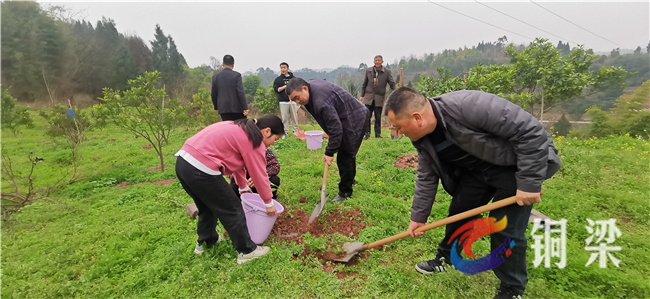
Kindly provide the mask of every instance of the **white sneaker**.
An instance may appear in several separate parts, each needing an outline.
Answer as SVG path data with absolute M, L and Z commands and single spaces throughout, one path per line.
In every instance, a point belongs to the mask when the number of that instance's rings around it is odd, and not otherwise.
M 199 244 L 197 241 L 197 244 L 195 246 L 194 253 L 197 255 L 201 255 L 203 254 L 205 249 L 204 248 L 202 244 Z M 221 234 L 219 234 L 219 238 L 217 242 L 215 243 L 217 244 L 223 241 L 224 240 L 224 236 Z
M 195 247 L 194 252 L 197 255 L 202 255 L 204 251 L 204 247 L 200 244 L 197 243 Z
M 257 248 L 252 252 L 247 254 L 239 253 L 238 256 L 237 260 L 237 264 L 241 264 L 264 255 L 268 253 L 270 251 L 270 247 L 266 246 L 257 246 Z
M 282 136 L 282 139 L 285 139 L 286 138 L 286 134 Z

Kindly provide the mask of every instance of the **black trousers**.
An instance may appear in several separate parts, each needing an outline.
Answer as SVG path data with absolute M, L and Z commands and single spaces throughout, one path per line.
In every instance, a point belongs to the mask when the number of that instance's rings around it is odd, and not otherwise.
M 525 234 L 532 205 L 521 206 L 514 204 L 490 212 L 489 217 L 494 217 L 497 221 L 507 216 L 507 225 L 504 230 L 490 235 L 492 251 L 497 249 L 508 238 L 515 241 L 515 245 L 510 256 L 505 259 L 503 263 L 493 269 L 494 274 L 501 280 L 501 289 L 510 291 L 515 294 L 523 295 L 527 282 L 526 257 L 527 239 Z M 517 170 L 516 166 L 507 167 L 501 166 L 495 166 L 482 172 L 463 171 L 449 207 L 449 216 L 457 214 L 486 204 L 492 201 L 498 201 L 516 195 L 517 186 L 514 174 Z M 448 244 L 449 239 L 456 230 L 469 221 L 479 218 L 479 215 L 450 224 L 445 227 L 445 237 L 438 246 L 438 253 L 449 260 L 452 244 Z M 463 249 L 460 245 L 456 249 Z
M 356 156 L 363 140 L 363 135 L 359 135 L 356 140 L 351 140 L 351 144 L 346 144 L 346 146 L 342 146 L 337 154 L 336 160 L 339 170 L 340 179 L 339 188 L 339 195 L 345 197 L 350 197 L 353 192 L 353 182 L 356 175 Z M 370 114 L 366 114 L 366 121 L 361 132 L 365 132 L 369 125 Z
M 271 188 L 273 197 L 273 199 L 277 199 L 277 191 L 280 185 L 280 178 L 276 175 L 269 177 L 269 180 L 271 184 Z M 239 187 L 232 178 L 230 184 L 234 192 L 239 195 Z M 253 193 L 257 193 L 257 189 L 255 187 L 251 189 Z M 247 179 L 251 177 L 247 173 L 246 177 Z
M 368 109 L 369 113 L 367 121 L 367 128 L 365 132 L 365 136 L 368 137 L 370 136 L 371 127 L 370 120 L 372 116 L 372 115 L 374 111 L 375 119 L 375 128 L 374 126 L 375 137 L 380 137 L 381 135 L 381 121 L 382 107 L 380 106 L 375 106 L 375 102 L 374 99 L 371 105 L 366 105 L 367 109 Z
M 222 113 L 224 114 L 220 114 L 222 121 L 233 121 L 239 119 L 246 119 L 247 117 L 242 113 Z
M 251 239 L 249 234 L 243 209 L 240 200 L 228 183 L 221 175 L 209 175 L 197 169 L 182 158 L 178 157 L 176 163 L 176 173 L 179 180 L 184 189 L 194 201 L 199 212 L 197 225 L 198 243 L 206 242 L 207 247 L 210 247 L 218 241 L 218 234 L 216 230 L 217 221 L 221 221 L 225 229 L 228 233 L 236 250 L 240 253 L 246 254 L 255 250 L 257 246 Z

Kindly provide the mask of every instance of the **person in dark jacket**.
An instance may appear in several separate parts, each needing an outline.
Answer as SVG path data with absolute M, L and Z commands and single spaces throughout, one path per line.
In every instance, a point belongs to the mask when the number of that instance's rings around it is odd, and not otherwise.
M 369 111 L 371 117 L 374 111 L 375 119 L 375 138 L 381 138 L 381 121 L 382 107 L 384 103 L 384 100 L 387 84 L 392 90 L 396 90 L 396 85 L 389 69 L 382 66 L 383 60 L 381 55 L 374 56 L 374 66 L 366 69 L 363 83 L 361 89 L 361 96 L 359 101 L 363 102 Z M 370 117 L 368 120 L 368 128 L 365 134 L 364 140 L 367 140 L 370 136 Z
M 273 88 L 278 95 L 279 106 L 282 119 L 285 129 L 285 135 L 284 136 L 288 135 L 289 125 L 292 124 L 292 128 L 294 136 L 297 136 L 297 126 L 296 121 L 297 115 L 292 114 L 297 113 L 298 107 L 295 102 L 290 101 L 288 96 L 285 91 L 286 85 L 290 79 L 294 78 L 293 73 L 289 72 L 289 65 L 285 62 L 280 63 L 281 75 L 277 77 L 274 81 Z M 290 104 L 293 105 L 293 112 L 292 111 Z
M 245 119 L 248 114 L 248 108 L 241 75 L 240 73 L 233 70 L 234 66 L 234 57 L 226 54 L 223 58 L 223 70 L 213 75 L 212 80 L 211 98 L 215 109 L 224 121 L 230 120 Z
M 560 168 L 561 162 L 551 138 L 538 120 L 518 106 L 498 96 L 478 91 L 465 90 L 448 93 L 429 99 L 407 87 L 400 87 L 390 95 L 385 105 L 385 114 L 395 129 L 411 139 L 418 153 L 418 167 L 411 213 L 411 220 L 408 230 L 413 237 L 423 235 L 413 231 L 424 225 L 430 213 L 440 180 L 443 187 L 452 197 L 449 209 L 450 216 L 487 204 L 490 200 L 497 201 L 513 196 L 517 196 L 517 204 L 490 211 L 490 216 L 500 220 L 507 216 L 507 225 L 503 230 L 490 235 L 492 251 L 496 249 L 508 238 L 516 243 L 511 253 L 501 264 L 492 269 L 501 282 L 499 293 L 493 298 L 521 298 L 527 283 L 526 260 L 526 230 L 532 204 L 541 202 L 541 188 L 543 181 L 549 178 Z M 436 258 L 415 265 L 417 272 L 428 274 L 446 271 L 443 261 L 449 264 L 452 245 L 448 243 L 452 235 L 464 224 L 479 217 L 477 216 L 446 225 L 445 236 L 438 246 Z
M 368 113 L 364 105 L 339 86 L 321 79 L 313 79 L 307 82 L 298 76 L 289 81 L 285 90 L 290 99 L 301 105 L 304 105 L 307 110 L 316 120 L 321 127 L 329 136 L 329 141 L 323 157 L 324 162 L 330 166 L 334 158 L 334 154 L 338 153 L 337 163 L 341 179 L 339 186 L 339 193 L 331 202 L 343 201 L 351 197 L 353 191 L 352 187 L 356 173 L 356 155 L 360 147 L 365 130 Z

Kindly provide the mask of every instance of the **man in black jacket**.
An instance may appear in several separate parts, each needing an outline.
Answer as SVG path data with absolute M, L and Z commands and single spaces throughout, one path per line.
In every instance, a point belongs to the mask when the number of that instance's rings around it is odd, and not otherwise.
M 541 184 L 560 168 L 561 162 L 551 138 L 538 120 L 518 106 L 498 96 L 478 91 L 467 90 L 452 92 L 428 99 L 410 88 L 400 87 L 390 95 L 385 105 L 385 114 L 395 128 L 411 139 L 418 153 L 418 167 L 411 213 L 411 221 L 408 230 L 413 237 L 423 235 L 413 231 L 424 225 L 430 213 L 440 181 L 443 187 L 452 197 L 449 209 L 449 217 L 486 204 L 491 200 L 496 201 L 513 196 L 517 197 L 517 204 L 490 211 L 490 216 L 500 220 L 507 219 L 507 224 L 504 229 L 490 235 L 492 251 L 496 250 L 508 237 L 515 244 L 510 253 L 499 265 L 492 269 L 501 282 L 499 293 L 494 298 L 521 298 L 527 284 L 526 261 L 527 242 L 525 233 L 533 203 L 541 202 Z M 479 217 L 475 216 L 446 226 L 444 239 L 438 245 L 436 258 L 419 263 L 415 267 L 419 273 L 428 274 L 446 271 L 443 261 L 449 264 L 452 246 L 449 242 L 452 235 L 464 224 Z
M 278 95 L 279 106 L 282 119 L 284 125 L 285 133 L 282 138 L 284 139 L 288 134 L 289 126 L 292 122 L 292 128 L 294 136 L 297 136 L 297 126 L 296 121 L 297 115 L 293 114 L 298 112 L 298 107 L 295 102 L 290 102 L 288 95 L 284 91 L 288 82 L 293 78 L 294 78 L 293 73 L 289 72 L 289 65 L 285 62 L 280 63 L 281 75 L 277 77 L 274 81 L 273 88 Z M 293 111 L 292 110 L 290 105 L 293 105 Z
M 241 75 L 240 73 L 233 70 L 234 66 L 234 58 L 230 55 L 223 56 L 223 70 L 213 75 L 212 82 L 211 98 L 216 111 L 221 117 L 223 121 L 230 120 L 244 119 L 248 113 L 248 108 Z
M 356 173 L 356 155 L 360 147 L 366 127 L 368 112 L 364 105 L 339 86 L 321 79 L 313 79 L 308 82 L 296 76 L 287 83 L 286 91 L 290 99 L 305 107 L 309 113 L 313 116 L 321 127 L 329 136 L 329 141 L 323 157 L 324 162 L 331 166 L 335 153 L 338 153 L 337 162 L 341 179 L 339 186 L 339 193 L 331 202 L 343 201 L 351 197 L 353 191 L 352 187 Z

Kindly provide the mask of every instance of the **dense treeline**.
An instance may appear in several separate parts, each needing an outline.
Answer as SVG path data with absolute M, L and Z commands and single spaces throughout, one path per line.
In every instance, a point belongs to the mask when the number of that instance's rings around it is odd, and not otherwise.
M 194 69 L 188 67 L 184 57 L 179 52 L 173 38 L 164 34 L 163 29 L 156 25 L 153 41 L 148 44 L 140 37 L 119 33 L 114 20 L 104 18 L 95 24 L 82 20 L 75 20 L 62 17 L 60 8 L 46 10 L 36 2 L 2 2 L 2 86 L 12 86 L 9 92 L 21 102 L 35 102 L 39 101 L 64 102 L 68 99 L 75 99 L 75 95 L 87 95 L 94 99 L 102 95 L 102 90 L 107 87 L 123 91 L 128 88 L 128 80 L 136 78 L 144 72 L 158 70 L 161 74 L 160 83 L 173 95 L 188 98 L 200 88 L 209 83 L 213 68 L 205 65 Z
M 115 21 L 105 18 L 94 23 L 67 17 L 65 10 L 55 6 L 44 7 L 34 2 L 2 2 L 2 85 L 20 102 L 38 102 L 65 103 L 69 99 L 78 105 L 87 106 L 94 104 L 104 88 L 109 88 L 123 91 L 129 88 L 128 80 L 134 79 L 145 72 L 157 71 L 161 74 L 158 83 L 170 96 L 179 98 L 183 103 L 188 102 L 201 88 L 209 90 L 211 75 L 222 68 L 220 60 L 211 56 L 211 62 L 190 69 L 171 35 L 165 35 L 160 25 L 153 28 L 153 40 L 147 42 L 138 36 L 119 33 Z M 447 49 L 440 53 L 431 53 L 418 57 L 412 55 L 398 59 L 384 57 L 386 67 L 392 70 L 395 80 L 399 81 L 399 69 L 403 70 L 403 85 L 415 86 L 421 77 L 440 78 L 439 69 L 444 69 L 444 73 L 453 77 L 467 76 L 475 65 L 493 66 L 510 65 L 510 58 L 505 54 L 509 42 L 504 35 L 493 42 L 482 41 L 471 48 Z M 606 66 L 620 67 L 632 73 L 626 80 L 627 88 L 634 89 L 650 78 L 650 54 L 639 46 L 634 53 L 620 55 L 618 48 L 613 50 L 609 55 L 603 55 L 594 60 L 590 68 L 594 71 Z M 357 97 L 361 86 L 363 70 L 372 65 L 372 57 L 377 53 L 370 53 L 367 62 L 361 62 L 358 67 L 345 66 L 329 71 L 318 71 L 307 68 L 292 70 L 295 76 L 308 79 L 321 78 L 338 84 Z M 583 114 L 588 107 L 596 105 L 606 110 L 613 107 L 615 100 L 624 93 L 624 86 L 617 85 L 563 104 L 560 108 L 566 112 L 578 116 Z M 251 102 L 255 102 L 256 98 L 274 98 L 257 89 L 268 91 L 268 86 L 280 72 L 278 68 L 259 68 L 254 72 L 243 72 L 246 92 Z M 568 55 L 576 46 L 560 41 L 556 47 L 562 55 Z M 520 51 L 531 45 L 511 45 L 515 50 Z M 79 98 L 95 99 L 89 103 L 80 103 Z

